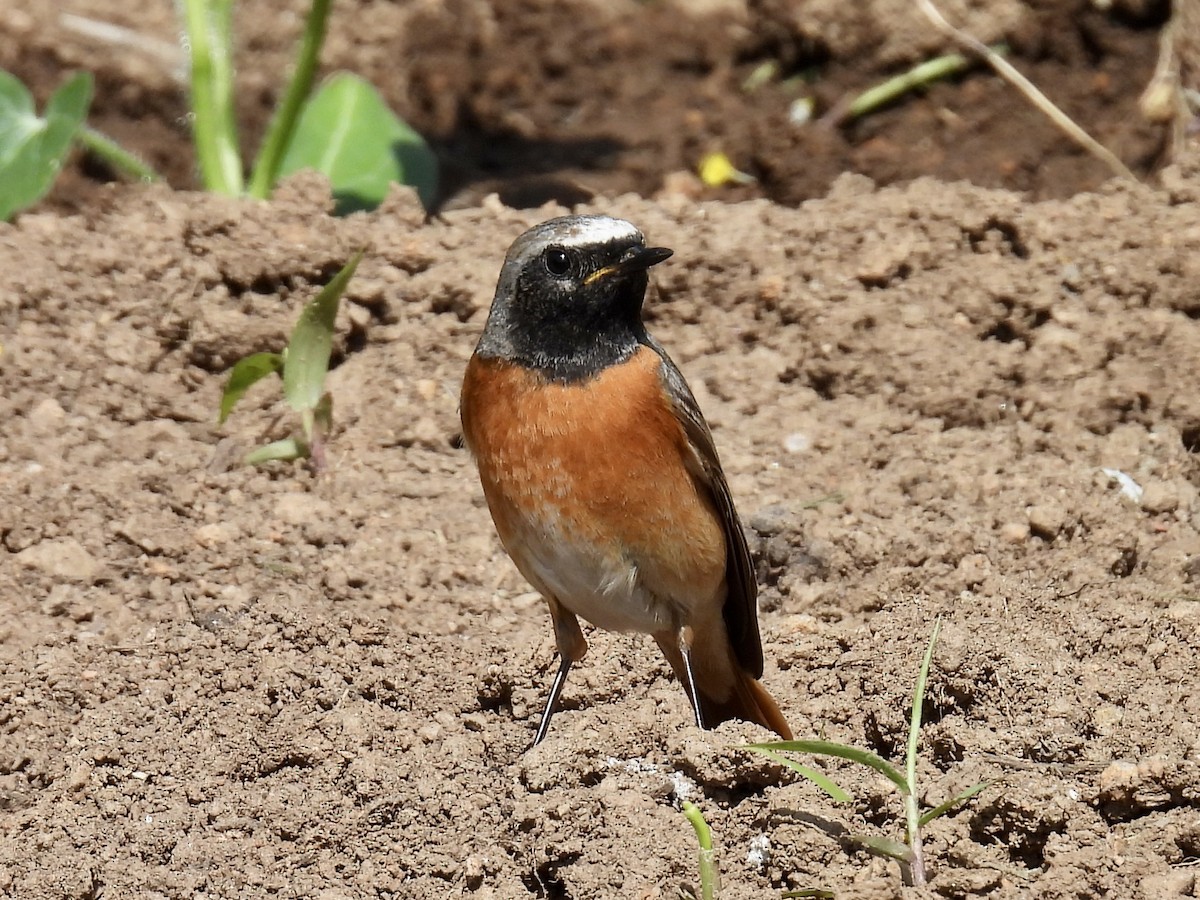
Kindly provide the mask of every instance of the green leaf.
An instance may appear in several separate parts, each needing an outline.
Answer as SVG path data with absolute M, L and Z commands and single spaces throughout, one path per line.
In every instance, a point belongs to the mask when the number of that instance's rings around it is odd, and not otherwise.
M 360 250 L 350 260 L 303 310 L 290 338 L 283 369 L 285 399 L 293 409 L 302 414 L 311 413 L 316 409 L 324 392 L 324 382 L 332 346 L 332 338 L 338 303 L 364 253 Z
M 89 72 L 76 73 L 53 94 L 46 107 L 44 119 L 36 115 L 32 98 L 25 86 L 11 74 L 0 70 L 0 220 L 5 220 L 40 200 L 49 190 L 60 171 L 64 160 L 86 116 L 92 98 L 93 80 Z
M 902 842 L 888 838 L 876 836 L 855 834 L 850 836 L 852 840 L 870 851 L 883 856 L 903 862 L 911 862 L 913 855 L 911 848 Z
M 903 775 L 889 763 L 872 752 L 824 740 L 791 740 L 745 745 L 747 749 L 780 752 L 796 752 L 841 758 L 867 766 L 877 771 L 893 782 L 903 794 L 909 794 L 909 787 Z
M 272 461 L 290 461 L 308 456 L 307 448 L 295 436 L 267 444 L 247 454 L 244 461 L 249 465 L 257 465 Z
M 930 639 L 926 649 L 914 688 L 910 714 L 910 726 L 906 752 L 906 773 L 907 783 L 913 786 L 915 793 L 916 777 L 916 768 L 923 704 L 932 658 L 940 632 L 941 620 L 940 616 L 935 619 Z
M 787 891 L 780 895 L 784 898 L 813 898 L 813 900 L 835 900 L 836 895 L 832 890 L 821 888 L 810 888 L 793 891 Z
M 249 388 L 263 378 L 272 373 L 282 373 L 284 364 L 282 355 L 274 352 L 258 352 L 242 358 L 233 366 L 221 398 L 218 424 L 224 424 L 236 403 L 241 399 Z
M 989 782 L 981 782 L 970 787 L 923 814 L 919 819 L 919 823 L 922 827 L 937 818 L 947 813 L 971 799 L 988 786 Z
M 835 783 L 826 775 L 818 770 L 803 765 L 777 752 L 752 746 L 751 749 L 768 757 L 798 773 L 803 777 L 812 782 L 837 803 L 848 803 L 853 801 L 851 795 Z
M 437 186 L 437 160 L 422 137 L 394 114 L 371 85 L 356 75 L 342 72 L 326 80 L 304 107 L 280 170 L 281 177 L 308 167 L 322 172 L 330 179 L 336 203 L 335 212 L 339 214 L 377 207 L 385 197 L 392 181 L 414 186 L 426 207 L 432 206 Z

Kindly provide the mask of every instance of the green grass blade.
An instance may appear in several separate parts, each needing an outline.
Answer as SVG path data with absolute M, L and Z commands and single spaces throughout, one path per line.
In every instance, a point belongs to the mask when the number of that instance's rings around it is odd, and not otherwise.
M 818 509 L 822 505 L 826 503 L 840 503 L 845 499 L 843 493 L 839 492 L 835 492 L 830 494 L 802 503 L 800 508 L 806 510 Z
M 916 787 L 916 769 L 923 703 L 931 662 L 940 631 L 941 620 L 939 616 L 935 621 L 932 633 L 924 655 L 918 677 L 914 687 L 910 717 L 910 726 L 906 754 L 906 770 L 907 782 L 915 794 Z
M 818 770 L 803 765 L 777 752 L 756 747 L 750 747 L 756 752 L 760 753 L 791 769 L 813 783 L 837 803 L 850 803 L 853 799 L 849 793 L 844 790 L 823 773 Z
M 784 898 L 814 898 L 814 900 L 835 900 L 836 895 L 832 890 L 821 888 L 810 888 L 793 891 L 787 891 L 780 895 Z
M 0 71 L 0 220 L 7 220 L 17 212 L 34 204 L 48 192 L 56 179 L 87 114 L 92 99 L 93 81 L 89 72 L 76 73 L 58 88 L 47 103 L 44 118 L 36 115 L 32 98 L 25 86 L 9 73 Z
M 848 107 L 843 121 L 853 120 L 876 110 L 917 88 L 966 70 L 973 62 L 962 54 L 952 53 L 924 62 L 905 72 L 865 91 L 854 99 Z
M 293 73 L 283 97 L 272 118 L 251 175 L 248 191 L 250 196 L 261 199 L 268 197 L 278 177 L 285 154 L 294 137 L 301 111 L 310 92 L 319 60 L 320 51 L 324 41 L 331 0 L 312 0 Z
M 980 782 L 970 787 L 926 812 L 920 818 L 919 823 L 922 827 L 937 818 L 947 813 L 970 800 L 988 786 L 990 782 Z
M 902 842 L 889 838 L 867 835 L 852 835 L 851 839 L 873 853 L 905 863 L 911 862 L 913 855 L 911 848 Z
M 273 461 L 290 461 L 308 456 L 307 447 L 295 437 L 290 437 L 262 446 L 247 454 L 243 461 L 248 465 L 258 465 Z
M 711 831 L 701 811 L 694 803 L 684 800 L 682 804 L 682 810 L 695 832 L 699 847 L 699 860 L 702 896 L 703 900 L 715 900 L 719 887 L 719 874 L 716 863 L 711 837 Z
M 377 206 L 385 197 L 392 182 L 413 185 L 427 208 L 435 200 L 437 185 L 437 160 L 422 137 L 396 116 L 370 84 L 351 73 L 338 73 L 323 83 L 305 106 L 281 167 L 280 176 L 308 168 L 324 173 L 330 180 L 336 202 L 335 212 L 341 214 Z
M 242 193 L 243 179 L 237 142 L 233 100 L 232 28 L 232 0 L 183 0 L 184 20 L 190 54 L 190 78 L 193 136 L 202 179 L 207 190 L 234 196 Z
M 218 424 L 224 424 L 237 402 L 242 398 L 249 388 L 263 378 L 273 373 L 283 373 L 283 355 L 273 352 L 259 352 L 247 356 L 236 362 L 231 371 L 220 401 Z
M 903 793 L 908 794 L 908 785 L 903 775 L 894 767 L 881 757 L 869 751 L 824 740 L 791 740 L 745 745 L 745 749 L 781 752 L 799 752 L 841 758 L 867 766 L 875 770 L 893 782 Z
M 80 127 L 76 136 L 80 145 L 118 171 L 143 182 L 155 182 L 161 180 L 161 176 L 143 160 L 135 154 L 127 150 L 102 133 L 85 125 Z
M 290 338 L 283 370 L 285 400 L 297 412 L 311 415 L 318 405 L 324 392 L 324 382 L 328 369 L 335 320 L 339 302 L 363 254 L 360 250 L 350 260 L 303 310 Z

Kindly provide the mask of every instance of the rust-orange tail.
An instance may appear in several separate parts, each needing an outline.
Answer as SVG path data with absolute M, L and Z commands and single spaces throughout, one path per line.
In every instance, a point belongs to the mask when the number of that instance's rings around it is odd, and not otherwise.
M 693 647 L 692 657 L 693 669 L 702 719 L 706 728 L 714 728 L 723 722 L 734 719 L 753 722 L 772 731 L 784 740 L 792 740 L 792 732 L 776 702 L 760 682 L 740 667 L 726 637 L 722 633 L 721 648 L 697 645 Z M 656 641 L 669 662 L 681 685 L 687 685 L 687 677 L 681 652 L 672 633 L 655 634 Z M 713 665 L 713 654 L 723 652 L 725 656 L 720 664 Z

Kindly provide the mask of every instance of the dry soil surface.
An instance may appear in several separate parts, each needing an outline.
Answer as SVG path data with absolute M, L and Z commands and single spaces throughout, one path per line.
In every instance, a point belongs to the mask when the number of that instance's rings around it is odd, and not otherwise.
M 554 665 L 548 615 L 501 552 L 458 430 L 457 390 L 508 243 L 527 226 L 562 209 L 512 210 L 494 202 L 429 221 L 402 189 L 375 213 L 329 218 L 320 179 L 298 178 L 268 205 L 158 189 L 116 188 L 81 214 L 31 213 L 0 235 L 0 892 L 15 897 L 671 897 L 697 878 L 695 843 L 678 804 L 692 798 L 714 826 L 727 898 L 772 897 L 785 888 L 831 887 L 842 897 L 902 896 L 899 868 L 858 850 L 853 834 L 898 835 L 900 802 L 888 784 L 847 764 L 826 765 L 855 798 L 837 806 L 812 786 L 735 748 L 767 734 L 750 725 L 696 730 L 683 694 L 646 638 L 595 633 L 546 743 L 527 749 Z M 1196 689 L 1200 578 L 1200 170 L 1185 160 L 1153 187 L 1111 185 L 1071 199 L 1034 203 L 1005 191 L 927 181 L 881 189 L 855 175 L 798 208 L 621 198 L 589 207 L 629 218 L 677 255 L 656 270 L 650 325 L 688 376 L 711 422 L 758 562 L 768 684 L 800 736 L 839 739 L 899 759 L 913 678 L 935 617 L 945 622 L 932 670 L 919 774 L 929 806 L 982 779 L 990 784 L 971 804 L 927 827 L 933 892 L 945 897 L 1195 897 L 1200 840 L 1200 694 Z M 301 464 L 246 468 L 239 455 L 290 426 L 274 384 L 259 385 L 222 429 L 214 421 L 227 368 L 245 353 L 282 347 L 299 306 L 359 245 L 369 248 L 340 320 L 329 471 L 317 479 Z

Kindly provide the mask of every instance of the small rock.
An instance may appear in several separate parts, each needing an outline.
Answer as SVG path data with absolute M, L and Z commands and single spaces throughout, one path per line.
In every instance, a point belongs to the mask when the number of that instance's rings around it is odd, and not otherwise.
M 27 419 L 35 431 L 39 433 L 45 433 L 53 431 L 62 423 L 66 416 L 65 409 L 53 398 L 45 398 L 28 413 Z
M 991 572 L 991 564 L 989 558 L 983 554 L 968 554 L 961 559 L 956 569 L 956 581 L 963 587 L 970 588 L 978 585 L 985 581 Z
M 238 535 L 238 527 L 230 523 L 220 522 L 222 523 L 210 523 L 197 527 L 193 534 L 197 543 L 206 548 L 215 547 L 235 539 Z
M 1047 540 L 1053 540 L 1065 527 L 1067 520 L 1066 514 L 1062 507 L 1055 503 L 1036 504 L 1028 509 L 1029 526 L 1033 534 Z
M 1183 572 L 1186 580 L 1193 583 L 1200 582 L 1200 555 L 1195 555 L 1188 558 L 1182 567 Z
M 783 504 L 771 504 L 760 509 L 749 517 L 747 523 L 752 530 L 763 536 L 777 535 L 789 530 L 794 523 L 795 517 L 791 511 Z
M 332 504 L 323 498 L 307 493 L 294 492 L 281 495 L 277 500 L 274 511 L 277 519 L 290 525 L 301 525 L 333 519 L 334 512 Z
M 1141 499 L 1141 507 L 1152 514 L 1166 513 L 1175 511 L 1179 505 L 1179 493 L 1175 486 L 1167 482 L 1155 481 L 1145 485 Z
M 812 444 L 811 438 L 806 434 L 802 432 L 794 432 L 785 436 L 783 440 L 783 445 L 785 450 L 790 453 L 802 453 L 807 451 L 811 448 Z
M 103 565 L 87 551 L 80 542 L 72 538 L 41 541 L 17 553 L 15 559 L 21 565 L 37 569 L 51 576 L 80 581 L 92 581 L 99 573 Z
M 82 791 L 88 785 L 94 766 L 86 762 L 79 762 L 72 770 L 68 776 L 66 783 L 68 791 L 75 792 Z
M 1140 781 L 1138 767 L 1135 763 L 1127 761 L 1116 761 L 1107 766 L 1099 775 L 1099 786 L 1102 793 L 1111 795 L 1125 793 Z
M 1124 717 L 1124 710 L 1112 704 L 1103 704 L 1094 711 L 1092 719 L 1093 727 L 1097 733 L 1103 736 L 1111 735 L 1117 732 Z
M 1008 543 L 1019 544 L 1025 543 L 1030 538 L 1031 528 L 1027 523 L 1015 522 L 1008 522 L 1001 526 L 1000 531 L 1000 537 Z
M 1141 886 L 1144 896 L 1164 898 L 1177 897 L 1183 898 L 1196 896 L 1195 892 L 1196 882 L 1196 873 L 1194 869 L 1182 868 L 1165 873 L 1148 875 L 1141 882 Z

